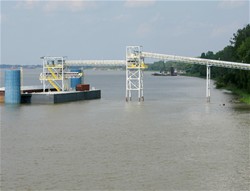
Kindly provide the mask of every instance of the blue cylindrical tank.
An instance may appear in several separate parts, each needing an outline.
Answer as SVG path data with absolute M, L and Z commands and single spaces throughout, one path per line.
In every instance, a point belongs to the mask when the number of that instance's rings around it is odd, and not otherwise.
M 15 104 L 19 104 L 21 99 L 20 76 L 20 70 L 6 70 L 5 73 L 5 103 Z
M 71 81 L 70 85 L 71 83 L 71 88 L 75 89 L 77 85 L 83 83 L 82 81 L 82 77 L 78 78 L 71 78 L 70 83 Z M 83 71 L 79 69 L 71 69 L 71 72 L 77 72 L 81 73 Z

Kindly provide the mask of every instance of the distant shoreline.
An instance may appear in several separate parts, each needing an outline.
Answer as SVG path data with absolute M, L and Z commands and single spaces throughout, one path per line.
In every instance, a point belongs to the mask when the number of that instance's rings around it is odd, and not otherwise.
M 31 69 L 42 68 L 42 65 L 13 65 L 1 64 L 0 67 L 2 69 L 9 69 L 20 68 L 21 67 L 27 69 Z

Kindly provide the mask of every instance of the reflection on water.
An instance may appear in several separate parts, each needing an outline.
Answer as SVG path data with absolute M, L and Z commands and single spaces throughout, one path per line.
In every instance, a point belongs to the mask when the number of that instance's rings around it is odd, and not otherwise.
M 249 114 L 250 114 L 250 105 L 239 103 L 237 104 L 233 104 L 232 109 L 233 107 L 233 110 L 241 113 L 245 112 Z
M 149 72 L 145 74 L 145 102 L 139 103 L 135 101 L 127 103 L 125 101 L 125 72 L 101 71 L 86 71 L 86 82 L 102 90 L 102 100 L 84 101 L 53 105 L 22 105 L 16 108 L 1 105 L 1 156 L 2 190 L 249 190 L 249 143 L 250 109 L 248 105 L 231 103 L 232 95 L 224 94 L 221 90 L 212 89 L 212 100 L 210 104 L 205 103 L 205 80 L 196 78 L 178 76 L 174 77 L 152 77 Z

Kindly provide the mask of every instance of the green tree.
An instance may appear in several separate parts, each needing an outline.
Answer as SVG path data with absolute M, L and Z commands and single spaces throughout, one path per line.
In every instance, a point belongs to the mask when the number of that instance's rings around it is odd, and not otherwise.
M 234 34 L 230 41 L 230 45 L 227 46 L 222 50 L 214 54 L 211 50 L 206 53 L 202 53 L 200 57 L 202 58 L 219 60 L 230 61 L 249 63 L 250 65 L 250 24 L 242 29 L 240 29 Z M 212 78 L 216 79 L 219 87 L 227 86 L 229 85 L 246 91 L 250 94 L 250 71 L 237 70 L 233 69 L 222 68 L 212 67 Z M 205 76 L 206 74 L 205 67 L 199 66 L 193 66 L 190 70 L 190 72 L 199 76 Z
M 242 59 L 242 62 L 246 63 L 250 63 L 250 37 L 249 37 L 245 39 L 237 49 L 237 54 L 240 59 Z

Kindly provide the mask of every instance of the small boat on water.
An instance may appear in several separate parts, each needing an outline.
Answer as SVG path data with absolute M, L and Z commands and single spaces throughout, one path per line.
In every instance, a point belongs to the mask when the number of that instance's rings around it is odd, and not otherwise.
M 177 76 L 177 71 L 173 68 L 175 67 L 171 67 L 170 69 L 170 73 L 168 70 L 167 72 L 165 68 L 165 70 L 161 70 L 160 72 L 156 72 L 151 75 L 156 76 Z
M 170 68 L 170 71 L 167 71 L 165 67 L 165 64 L 163 68 L 163 70 L 162 68 L 160 72 L 156 72 L 151 75 L 156 76 L 177 76 L 177 72 L 175 68 L 173 67 Z
M 168 73 L 162 72 L 156 72 L 151 74 L 154 76 L 172 76 Z

